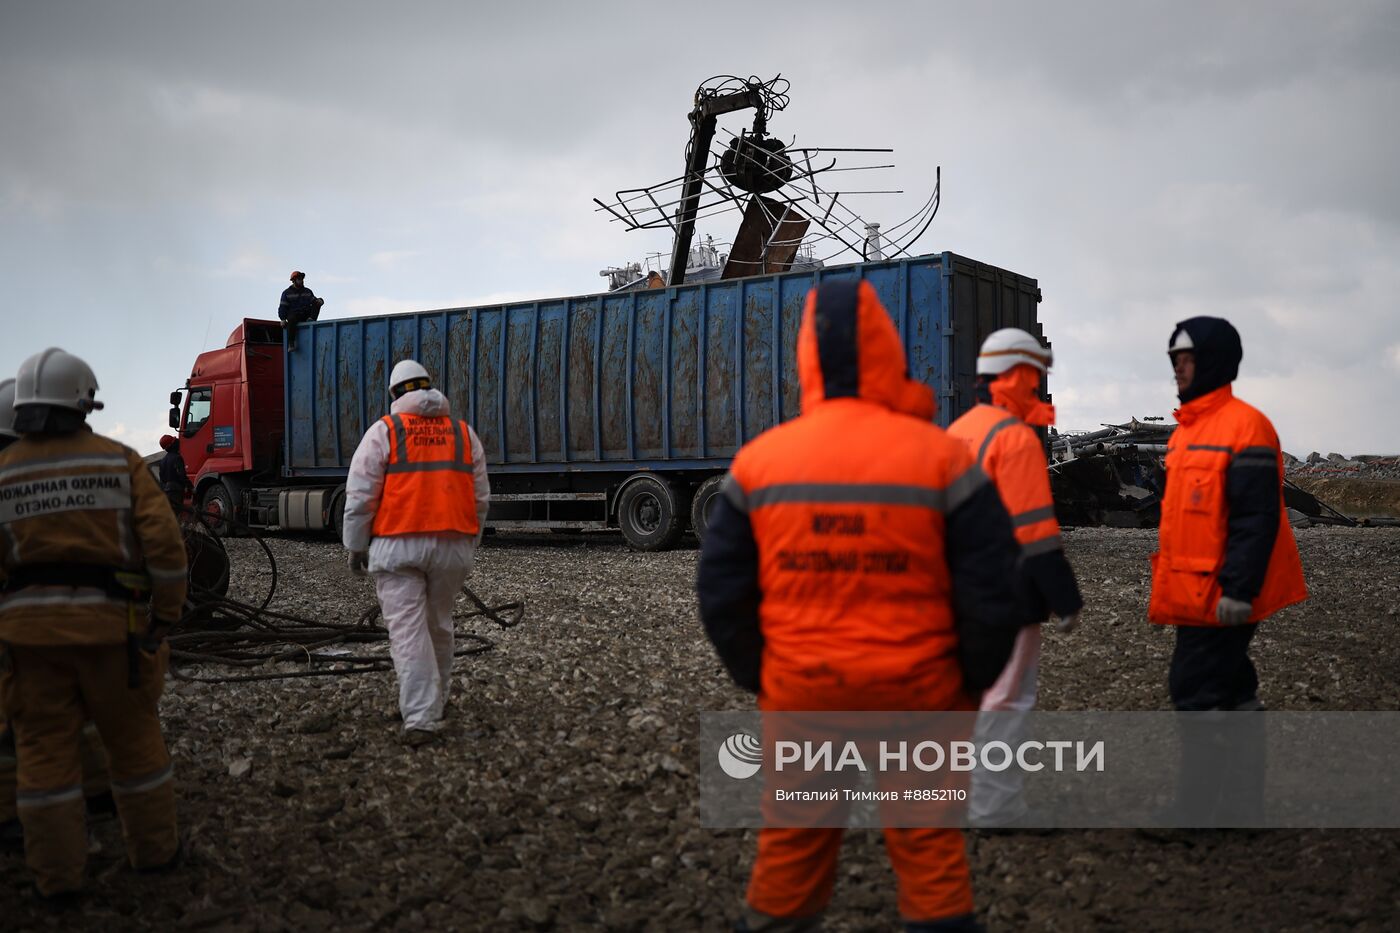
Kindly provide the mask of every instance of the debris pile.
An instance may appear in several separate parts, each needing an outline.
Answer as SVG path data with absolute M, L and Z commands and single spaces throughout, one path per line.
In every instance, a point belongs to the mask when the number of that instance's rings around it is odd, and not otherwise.
M 1400 480 L 1400 456 L 1358 455 L 1350 458 L 1334 452 L 1324 456 L 1315 451 L 1302 460 L 1284 452 L 1285 471 L 1291 476 L 1318 477 L 1338 477 L 1386 480 Z
M 1062 524 L 1071 526 L 1104 525 L 1115 527 L 1154 527 L 1160 519 L 1160 499 L 1165 480 L 1163 464 L 1168 440 L 1176 425 L 1163 423 L 1160 418 L 1133 419 L 1122 425 L 1105 425 L 1098 431 L 1070 434 L 1053 434 L 1049 437 L 1051 482 L 1058 518 Z

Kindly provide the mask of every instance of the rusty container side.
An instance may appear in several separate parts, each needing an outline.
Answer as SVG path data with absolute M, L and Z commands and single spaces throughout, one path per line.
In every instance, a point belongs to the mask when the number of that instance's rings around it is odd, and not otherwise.
M 976 350 L 985 335 L 1000 326 L 1019 326 L 1043 337 L 1037 314 L 1040 293 L 1035 280 L 949 253 L 648 290 L 509 304 L 307 323 L 296 351 L 285 354 L 286 476 L 342 476 L 365 429 L 387 411 L 387 377 L 395 361 L 413 357 L 424 364 L 459 416 L 469 421 L 481 437 L 493 472 L 569 473 L 574 471 L 721 470 L 742 444 L 801 411 L 795 361 L 796 341 L 806 293 L 822 280 L 869 280 L 893 318 L 907 349 L 910 375 L 933 386 L 939 399 L 938 421 L 945 425 L 972 404 Z

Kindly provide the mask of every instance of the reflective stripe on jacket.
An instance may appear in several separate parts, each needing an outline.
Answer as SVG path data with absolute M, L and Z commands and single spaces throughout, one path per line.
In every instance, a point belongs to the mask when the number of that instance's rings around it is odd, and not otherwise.
M 1167 477 L 1159 535 L 1159 552 L 1152 557 L 1153 577 L 1149 616 L 1152 623 L 1217 626 L 1216 608 L 1222 594 L 1252 603 L 1251 623 L 1308 597 L 1296 543 L 1282 500 L 1282 457 L 1277 435 L 1267 417 L 1235 397 L 1229 384 L 1184 404 L 1176 413 L 1179 425 L 1170 439 L 1166 461 Z
M 372 528 L 374 536 L 452 532 L 474 535 L 479 531 L 468 428 L 465 423 L 447 416 L 423 416 L 406 413 L 395 413 L 383 417 L 391 438 L 389 458 L 384 470 L 383 490 Z
M 179 618 L 186 593 L 186 554 L 179 528 L 168 502 L 145 463 L 133 450 L 84 428 L 65 435 L 27 435 L 0 454 L 0 577 L 22 578 L 24 567 L 75 567 L 125 572 L 147 577 L 151 612 L 166 622 Z M 120 644 L 126 640 L 133 602 L 89 581 L 76 585 L 58 585 L 46 581 L 0 594 L 0 641 L 31 645 Z M 145 631 L 147 609 L 139 606 L 140 628 Z
M 1044 451 L 1040 439 L 1032 429 L 1014 415 L 994 405 L 979 404 L 956 420 L 948 429 L 949 435 L 965 442 L 981 468 L 995 485 L 1011 518 L 1017 540 L 1025 556 L 1061 548 L 1060 530 L 1055 514 Z
M 997 405 L 979 404 L 956 420 L 948 429 L 949 435 L 965 443 L 978 464 L 992 481 L 1011 519 L 1016 538 L 1021 549 L 1020 582 L 1028 620 L 1042 622 L 1051 611 L 1062 617 L 1081 611 L 1082 601 L 1073 572 L 1064 556 L 1043 445 L 1036 432 L 1015 415 Z

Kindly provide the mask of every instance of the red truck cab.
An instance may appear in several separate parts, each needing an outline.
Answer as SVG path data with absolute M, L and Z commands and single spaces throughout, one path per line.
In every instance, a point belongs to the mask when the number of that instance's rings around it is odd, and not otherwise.
M 278 321 L 246 319 L 231 332 L 225 347 L 202 353 L 197 357 L 183 391 L 171 394 L 170 426 L 179 430 L 182 454 L 194 488 L 194 504 L 217 517 L 247 511 L 243 493 L 260 482 L 276 484 L 280 479 L 284 428 L 283 356 L 282 327 Z

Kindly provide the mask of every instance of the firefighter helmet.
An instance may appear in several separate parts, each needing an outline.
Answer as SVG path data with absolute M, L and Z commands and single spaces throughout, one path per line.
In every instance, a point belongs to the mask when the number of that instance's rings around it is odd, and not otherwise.
M 17 438 L 18 434 L 14 429 L 15 413 L 14 409 L 15 389 L 16 381 L 12 378 L 0 380 L 0 436 L 13 438 Z
M 1028 332 L 1018 328 L 1002 328 L 990 334 L 983 343 L 976 361 L 976 374 L 981 375 L 999 375 L 1020 364 L 1027 364 L 1047 373 L 1053 361 L 1053 354 Z
M 95 399 L 98 383 L 90 366 L 81 359 L 58 348 L 51 347 L 26 359 L 20 366 L 16 379 L 14 404 L 16 408 L 32 405 L 39 405 L 70 409 L 85 414 L 103 408 L 103 403 Z

